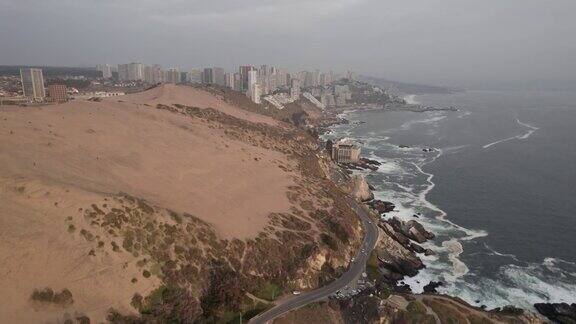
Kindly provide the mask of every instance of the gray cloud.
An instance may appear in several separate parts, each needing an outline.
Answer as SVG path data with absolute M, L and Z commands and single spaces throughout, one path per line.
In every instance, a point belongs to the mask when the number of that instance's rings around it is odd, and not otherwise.
M 513 82 L 523 80 L 574 80 L 576 68 L 576 41 L 572 40 L 576 27 L 576 21 L 572 16 L 576 9 L 576 0 L 543 1 L 539 0 L 314 0 L 215 0 L 209 1 L 187 0 L 0 0 L 0 64 L 39 64 L 62 65 L 94 64 L 102 62 L 116 63 L 134 60 L 184 68 L 209 65 L 218 65 L 228 68 L 245 63 L 268 63 L 293 68 L 349 69 L 395 79 L 443 84 L 476 84 L 499 81 Z

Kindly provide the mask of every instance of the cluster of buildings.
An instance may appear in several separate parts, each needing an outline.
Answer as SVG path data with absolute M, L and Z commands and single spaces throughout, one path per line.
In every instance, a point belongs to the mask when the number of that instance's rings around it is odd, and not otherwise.
M 314 104 L 322 108 L 330 105 L 335 106 L 337 102 L 341 103 L 350 96 L 341 95 L 342 91 L 338 90 L 331 98 L 327 93 L 327 99 L 320 101 L 321 96 L 314 93 L 303 93 L 302 89 L 309 89 L 328 87 L 337 77 L 333 72 L 323 73 L 318 70 L 292 73 L 274 66 L 266 65 L 257 66 L 247 65 L 239 66 L 237 72 L 227 72 L 221 67 L 211 67 L 181 71 L 176 68 L 163 69 L 158 65 L 149 65 L 135 62 L 126 64 L 121 64 L 115 67 L 107 64 L 98 65 L 96 69 L 102 73 L 104 79 L 116 77 L 120 82 L 140 82 L 151 85 L 161 83 L 197 83 L 223 86 L 244 93 L 255 103 L 261 103 L 262 99 L 281 109 L 285 104 L 297 100 L 303 95 L 310 98 L 314 97 Z
M 51 84 L 47 87 L 48 91 L 46 94 L 46 88 L 44 82 L 44 78 L 42 69 L 36 68 L 22 68 L 20 71 L 20 76 L 21 80 L 23 97 L 31 101 L 36 102 L 50 101 L 53 102 L 66 102 L 68 97 L 66 85 L 56 84 Z
M 254 102 L 259 104 L 263 101 L 279 109 L 283 109 L 286 104 L 304 98 L 321 109 L 328 107 L 343 106 L 351 99 L 351 92 L 347 85 L 338 85 L 336 81 L 340 78 L 331 71 L 326 73 L 317 70 L 311 71 L 290 72 L 274 66 L 266 65 L 257 66 L 247 65 L 239 66 L 236 72 L 228 72 L 219 67 L 211 67 L 181 71 L 176 68 L 163 69 L 160 65 L 147 65 L 137 62 L 115 65 L 101 64 L 96 66 L 96 70 L 101 73 L 101 78 L 90 80 L 93 84 L 105 83 L 114 89 L 123 91 L 115 91 L 112 95 L 121 95 L 125 89 L 132 87 L 141 88 L 147 85 L 154 85 L 162 83 L 192 83 L 223 86 L 243 93 Z M 45 87 L 42 69 L 36 68 L 21 68 L 20 72 L 23 100 L 30 102 L 62 102 L 70 99 L 108 96 L 109 91 L 94 91 L 79 93 L 73 88 L 68 88 L 63 84 L 51 84 Z M 346 77 L 351 78 L 350 72 Z

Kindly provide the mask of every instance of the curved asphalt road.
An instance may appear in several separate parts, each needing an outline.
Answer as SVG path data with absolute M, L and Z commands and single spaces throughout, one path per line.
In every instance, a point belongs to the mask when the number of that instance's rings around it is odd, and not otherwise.
M 363 271 L 371 252 L 374 248 L 378 237 L 378 230 L 377 225 L 373 222 L 368 214 L 353 199 L 348 198 L 349 203 L 359 216 L 361 220 L 366 233 L 362 245 L 355 258 L 355 261 L 350 263 L 349 269 L 339 278 L 326 286 L 291 297 L 283 301 L 267 311 L 258 315 L 250 320 L 248 324 L 265 324 L 286 313 L 327 297 L 335 293 L 348 285 L 359 277 Z M 365 253 L 360 252 L 364 249 Z

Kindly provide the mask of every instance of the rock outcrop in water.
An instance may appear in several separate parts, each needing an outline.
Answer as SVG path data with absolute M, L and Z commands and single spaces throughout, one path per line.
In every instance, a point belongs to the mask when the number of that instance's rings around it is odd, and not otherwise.
M 419 270 L 425 267 L 416 253 L 423 253 L 426 255 L 434 254 L 434 252 L 421 246 L 416 243 L 422 243 L 434 237 L 433 234 L 425 230 L 421 224 L 412 220 L 405 223 L 397 218 L 393 218 L 385 221 L 380 221 L 378 225 L 382 231 L 379 243 L 375 249 L 380 265 L 379 269 L 383 276 L 388 282 L 395 283 L 400 280 L 405 276 L 415 276 Z
M 559 323 L 566 324 L 576 324 L 576 303 L 569 304 L 565 303 L 538 303 L 533 305 L 535 306 L 536 310 L 549 319 Z
M 391 225 L 395 231 L 400 233 L 406 237 L 410 238 L 420 244 L 425 242 L 430 239 L 434 238 L 434 234 L 428 231 L 418 222 L 414 220 L 411 220 L 407 222 L 403 222 L 395 217 L 386 222 Z
M 393 203 L 379 200 L 375 199 L 367 203 L 371 208 L 375 210 L 381 215 L 390 212 L 394 210 L 395 206 Z

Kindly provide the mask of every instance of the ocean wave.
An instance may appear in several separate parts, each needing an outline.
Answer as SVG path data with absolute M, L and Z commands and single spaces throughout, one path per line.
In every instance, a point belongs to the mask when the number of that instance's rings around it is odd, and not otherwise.
M 409 130 L 413 125 L 422 124 L 427 124 L 436 123 L 448 117 L 446 116 L 448 115 L 442 115 L 438 116 L 439 112 L 435 113 L 433 117 L 428 118 L 424 119 L 414 120 L 408 121 L 404 123 L 400 126 L 400 130 Z
M 519 135 L 510 137 L 500 140 L 493 142 L 483 146 L 484 149 L 488 148 L 495 145 L 513 140 L 517 139 L 519 140 L 523 140 L 528 138 L 535 132 L 539 129 L 539 128 L 523 122 L 521 122 L 517 117 L 516 122 L 520 125 L 525 127 L 529 129 L 526 133 Z
M 416 105 L 421 103 L 416 99 L 417 97 L 417 96 L 413 94 L 409 95 L 407 95 L 403 97 L 404 101 L 408 104 Z
M 464 113 L 456 117 L 456 118 L 461 119 L 471 115 L 473 113 L 470 111 L 465 111 Z

